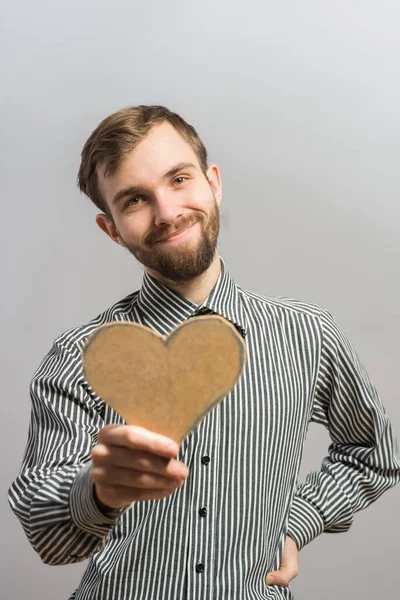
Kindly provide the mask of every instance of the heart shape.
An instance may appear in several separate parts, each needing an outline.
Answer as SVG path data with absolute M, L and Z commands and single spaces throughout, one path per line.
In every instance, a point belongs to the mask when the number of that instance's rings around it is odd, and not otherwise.
M 90 335 L 83 350 L 83 366 L 86 379 L 93 390 L 129 424 L 137 425 L 164 435 L 179 442 L 224 398 L 237 382 L 243 370 L 246 358 L 246 347 L 243 339 L 233 325 L 222 317 L 213 315 L 192 318 L 182 323 L 167 336 L 161 336 L 149 328 L 136 323 L 124 322 L 112 322 L 99 327 Z

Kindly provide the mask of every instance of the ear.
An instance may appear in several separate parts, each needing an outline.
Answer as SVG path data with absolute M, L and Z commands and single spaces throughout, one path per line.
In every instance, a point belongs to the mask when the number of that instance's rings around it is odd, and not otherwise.
M 211 164 L 207 170 L 207 176 L 210 185 L 213 191 L 218 205 L 220 204 L 222 197 L 222 184 L 220 170 L 216 164 Z
M 110 237 L 113 241 L 119 245 L 124 247 L 125 245 L 111 217 L 105 214 L 97 214 L 96 217 L 96 222 L 100 229 Z

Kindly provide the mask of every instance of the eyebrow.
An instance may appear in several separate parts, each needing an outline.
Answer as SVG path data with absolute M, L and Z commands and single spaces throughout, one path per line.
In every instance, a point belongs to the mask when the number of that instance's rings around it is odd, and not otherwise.
M 122 199 L 127 196 L 131 196 L 144 193 L 146 189 L 140 186 L 130 186 L 117 192 L 112 201 L 113 206 Z M 182 170 L 187 169 L 196 170 L 197 168 L 195 164 L 188 162 L 181 162 L 173 167 L 162 176 L 162 179 L 167 179 L 173 176 Z

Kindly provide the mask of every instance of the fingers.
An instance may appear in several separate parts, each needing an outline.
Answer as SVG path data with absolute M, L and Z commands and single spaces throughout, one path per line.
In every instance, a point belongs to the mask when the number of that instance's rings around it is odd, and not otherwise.
M 167 458 L 175 457 L 179 451 L 179 447 L 177 443 L 169 438 L 160 434 L 154 433 L 141 427 L 126 425 L 109 425 L 100 430 L 98 438 L 98 443 L 103 443 L 107 445 L 119 446 L 139 450 L 143 450 L 159 456 Z
M 140 427 L 124 425 L 110 425 L 103 428 L 99 433 L 97 445 L 91 450 L 92 462 L 92 478 L 94 483 L 96 496 L 103 505 L 113 508 L 120 508 L 138 500 L 151 500 L 164 498 L 172 494 L 175 489 L 182 486 L 189 473 L 187 466 L 174 458 L 180 450 L 177 443 L 166 437 L 149 431 Z
M 96 493 L 103 505 L 112 508 L 121 508 L 130 504 L 135 501 L 144 501 L 162 499 L 171 495 L 175 491 L 176 487 L 171 487 L 160 489 L 147 489 L 131 488 L 120 486 L 103 487 L 99 486 L 96 489 Z
M 169 478 L 151 473 L 113 466 L 109 467 L 92 467 L 92 478 L 97 485 L 109 487 L 111 486 L 156 489 L 161 489 L 171 487 L 179 487 L 185 480 L 185 476 Z
M 160 475 L 167 478 L 180 479 L 188 476 L 188 469 L 185 464 L 175 459 L 169 459 L 162 457 L 140 450 L 137 451 L 126 448 L 114 446 L 107 446 L 103 444 L 99 444 L 92 449 L 92 459 L 94 467 L 106 468 L 112 466 Z

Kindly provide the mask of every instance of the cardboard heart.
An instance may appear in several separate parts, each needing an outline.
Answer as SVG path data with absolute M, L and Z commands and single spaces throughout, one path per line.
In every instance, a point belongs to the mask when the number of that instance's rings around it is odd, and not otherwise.
M 181 324 L 167 336 L 161 336 L 148 327 L 128 322 L 112 322 L 99 327 L 89 337 L 83 350 L 83 365 L 85 377 L 92 389 L 128 423 L 144 427 L 179 442 L 224 398 L 237 382 L 242 372 L 246 358 L 246 347 L 243 339 L 234 326 L 222 317 L 212 315 L 191 318 Z

